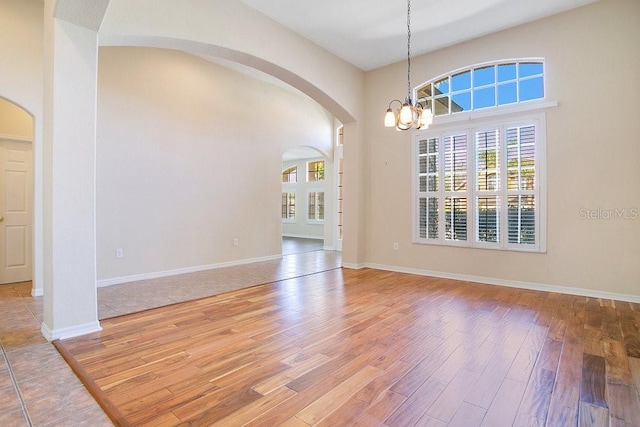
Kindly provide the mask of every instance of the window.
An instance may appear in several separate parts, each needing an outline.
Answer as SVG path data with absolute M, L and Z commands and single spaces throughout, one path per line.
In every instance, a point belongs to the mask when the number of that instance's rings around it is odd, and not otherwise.
M 282 172 L 282 182 L 285 183 L 296 183 L 297 181 L 297 168 L 296 166 L 292 166 Z
M 335 173 L 336 186 L 335 201 L 337 213 L 336 219 L 335 250 L 342 251 L 342 242 L 344 237 L 343 210 L 344 195 L 343 190 L 344 164 L 344 126 L 339 126 L 337 130 L 337 145 L 334 151 L 334 155 L 333 164 L 336 166 Z
M 337 204 L 337 238 L 342 241 L 343 237 L 343 158 L 338 158 L 338 167 Z
M 308 193 L 308 221 L 324 221 L 324 192 L 320 191 L 312 191 Z
M 456 71 L 449 75 L 437 78 L 423 85 L 417 89 L 417 98 L 419 102 L 425 103 L 431 107 L 435 116 L 453 114 L 475 110 L 495 107 L 544 98 L 544 63 L 540 60 L 529 60 L 521 60 L 505 61 L 480 65 Z
M 307 163 L 307 167 L 308 177 L 307 181 L 309 182 L 320 181 L 324 180 L 325 165 L 325 161 L 312 161 Z
M 415 143 L 415 192 L 416 204 L 415 241 L 419 243 L 430 243 L 500 249 L 532 251 L 544 251 L 544 222 L 542 170 L 544 155 L 543 115 L 529 116 L 515 122 L 506 121 L 474 127 L 443 130 L 430 130 L 417 133 Z
M 282 219 L 284 220 L 295 219 L 295 192 L 282 192 Z

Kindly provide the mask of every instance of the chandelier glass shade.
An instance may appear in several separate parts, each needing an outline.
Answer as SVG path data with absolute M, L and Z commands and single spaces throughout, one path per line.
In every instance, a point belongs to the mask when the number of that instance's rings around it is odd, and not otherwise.
M 391 101 L 385 115 L 384 122 L 385 127 L 396 127 L 397 130 L 407 130 L 411 128 L 420 129 L 424 128 L 425 130 L 433 121 L 433 116 L 431 109 L 419 103 L 417 105 L 413 105 L 411 100 L 408 96 L 404 103 L 396 99 Z M 392 104 L 395 102 L 400 105 L 394 112 L 392 109 Z
M 390 102 L 384 118 L 384 123 L 385 127 L 394 127 L 398 130 L 407 130 L 413 128 L 418 129 L 427 128 L 433 121 L 433 115 L 431 110 L 427 104 L 423 105 L 418 102 L 413 103 L 411 95 L 411 52 L 410 48 L 411 34 L 411 24 L 410 17 L 411 7 L 410 0 L 407 3 L 407 95 L 403 104 L 400 100 L 395 99 Z M 393 112 L 392 106 L 396 101 L 400 106 Z

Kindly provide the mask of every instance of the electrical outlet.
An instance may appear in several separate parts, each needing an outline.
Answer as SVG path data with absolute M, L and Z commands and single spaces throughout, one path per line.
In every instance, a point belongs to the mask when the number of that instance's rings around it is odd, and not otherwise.
M 123 250 L 122 248 L 118 248 L 117 250 L 116 248 L 116 257 L 119 258 L 123 258 L 124 256 Z
M 235 246 L 239 246 L 239 240 L 238 238 L 234 238 L 233 241 L 233 245 Z
M 398 242 L 394 242 L 393 246 L 393 250 L 397 251 L 398 249 L 399 251 L 399 244 Z

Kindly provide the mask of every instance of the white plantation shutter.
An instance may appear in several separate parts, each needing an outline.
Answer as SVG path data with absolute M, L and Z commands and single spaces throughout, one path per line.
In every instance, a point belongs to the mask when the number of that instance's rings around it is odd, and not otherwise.
M 418 178 L 419 182 L 418 233 L 419 238 L 424 239 L 439 239 L 439 208 L 438 204 L 440 173 L 439 166 L 440 162 L 439 143 L 439 137 L 418 141 Z
M 320 191 L 310 191 L 308 194 L 308 221 L 324 221 L 324 192 Z
M 445 217 L 446 229 L 445 240 L 460 241 L 467 241 L 467 197 L 445 197 Z
M 500 192 L 501 188 L 500 181 L 500 129 L 490 129 L 475 132 L 475 176 L 476 180 L 475 219 L 476 230 L 475 237 L 477 242 L 491 242 L 496 243 L 500 241 Z
M 508 171 L 507 184 L 507 213 L 508 243 L 513 244 L 535 245 L 536 241 L 536 164 L 536 131 L 534 125 L 514 127 L 508 127 L 506 131 L 507 139 L 507 167 Z
M 445 136 L 444 141 L 444 208 L 445 240 L 458 241 L 467 241 L 467 224 L 468 208 L 467 204 L 468 182 L 468 137 L 466 133 L 462 133 Z
M 295 219 L 295 192 L 282 192 L 282 219 Z
M 415 242 L 488 248 L 533 251 L 544 251 L 544 243 L 541 237 L 544 211 L 541 207 L 540 168 L 544 143 L 539 130 L 539 123 L 545 117 L 536 117 L 516 124 L 501 124 L 457 131 L 439 132 L 433 130 L 417 133 L 415 149 L 416 168 L 415 181 Z

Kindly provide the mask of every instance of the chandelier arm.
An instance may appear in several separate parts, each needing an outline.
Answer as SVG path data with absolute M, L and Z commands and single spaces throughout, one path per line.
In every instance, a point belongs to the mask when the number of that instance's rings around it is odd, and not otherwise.
M 395 102 L 397 102 L 401 105 L 399 106 L 402 107 L 402 102 L 400 100 L 396 99 L 392 100 L 389 104 L 388 109 L 391 109 L 391 105 Z

